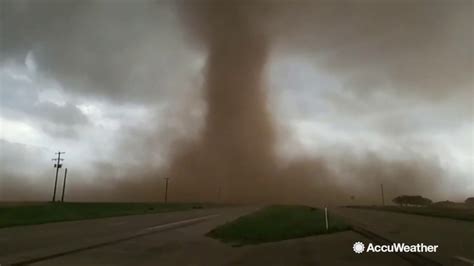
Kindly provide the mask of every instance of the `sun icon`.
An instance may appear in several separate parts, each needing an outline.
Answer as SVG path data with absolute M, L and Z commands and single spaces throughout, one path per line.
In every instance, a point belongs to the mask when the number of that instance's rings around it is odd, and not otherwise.
M 362 253 L 364 251 L 365 247 L 365 245 L 361 242 L 355 242 L 353 246 L 353 251 L 358 254 Z

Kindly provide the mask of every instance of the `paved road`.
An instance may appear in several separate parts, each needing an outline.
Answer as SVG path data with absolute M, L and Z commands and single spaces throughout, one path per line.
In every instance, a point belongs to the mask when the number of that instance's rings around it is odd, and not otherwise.
M 252 211 L 256 207 L 249 207 L 245 208 L 226 208 L 204 209 L 155 214 L 137 215 L 88 220 L 67 222 L 52 223 L 40 225 L 12 227 L 0 229 L 0 264 L 22 261 L 75 249 L 131 237 L 144 232 L 150 232 L 149 229 L 158 225 L 171 224 L 178 221 L 186 221 L 201 217 L 206 217 L 212 215 L 228 213 L 229 212 L 238 216 Z M 155 228 L 155 232 L 163 229 L 161 228 Z
M 52 257 L 31 263 L 33 265 L 165 265 L 204 265 L 209 266 L 218 265 L 336 265 L 410 265 L 393 254 L 372 254 L 363 256 L 353 253 L 352 246 L 355 241 L 370 241 L 351 231 L 272 243 L 240 247 L 234 247 L 204 236 L 212 228 L 253 211 L 258 207 L 236 207 L 228 208 L 201 210 L 110 218 L 93 220 L 8 228 L 0 230 L 0 264 L 5 264 L 43 257 L 102 243 L 108 243 L 105 245 Z M 115 240 L 128 239 L 123 241 Z
M 437 253 L 423 253 L 423 255 L 444 265 L 451 265 L 456 264 L 457 260 L 452 257 L 460 257 L 468 259 L 468 261 L 474 261 L 474 222 L 470 222 L 450 219 L 382 211 L 347 208 L 340 208 L 332 210 L 349 220 L 393 242 L 400 242 L 410 244 L 422 243 L 427 244 L 440 245 Z M 462 265 L 473 265 L 474 263 L 466 263 Z

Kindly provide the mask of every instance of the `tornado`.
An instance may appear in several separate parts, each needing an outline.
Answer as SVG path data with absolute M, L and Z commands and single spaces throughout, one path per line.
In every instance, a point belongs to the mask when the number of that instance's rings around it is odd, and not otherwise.
M 207 50 L 204 88 L 204 95 L 207 106 L 204 126 L 199 140 L 184 147 L 172 161 L 169 173 L 175 181 L 178 196 L 191 200 L 214 200 L 230 202 L 241 202 L 262 200 L 263 194 L 259 190 L 269 184 L 275 164 L 274 146 L 275 142 L 275 134 L 271 116 L 269 112 L 263 76 L 268 56 L 269 42 L 261 30 L 251 11 L 256 11 L 253 6 L 232 2 L 222 3 L 212 2 L 184 6 L 188 24 L 199 41 L 203 43 Z

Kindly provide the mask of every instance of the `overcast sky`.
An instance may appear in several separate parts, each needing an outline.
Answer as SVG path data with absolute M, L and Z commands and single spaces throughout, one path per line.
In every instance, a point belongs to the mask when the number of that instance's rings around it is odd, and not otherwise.
M 461 200 L 474 195 L 474 164 L 473 1 L 345 1 L 331 4 L 317 1 L 291 4 L 268 1 L 263 5 L 267 11 L 258 23 L 271 41 L 270 55 L 265 67 L 265 89 L 268 95 L 268 107 L 276 125 L 278 136 L 278 154 L 284 161 L 305 156 L 323 158 L 337 175 L 337 183 L 355 185 L 355 191 L 366 180 L 365 171 L 372 164 L 386 165 L 385 175 L 390 175 L 394 183 L 404 178 L 388 173 L 394 167 L 416 165 L 434 176 L 420 175 L 421 183 L 436 183 L 431 192 L 419 191 L 408 184 L 406 194 L 424 193 L 435 200 Z M 202 91 L 207 54 L 206 46 L 194 37 L 180 11 L 180 6 L 167 1 L 45 1 L 1 0 L 0 5 L 0 200 L 34 200 L 49 199 L 54 179 L 54 170 L 51 160 L 57 151 L 66 151 L 64 164 L 69 170 L 71 191 L 81 191 L 85 195 L 71 194 L 72 199 L 87 200 L 86 191 L 99 200 L 108 200 L 107 195 L 101 194 L 116 182 L 139 178 L 131 174 L 139 168 L 159 169 L 167 167 L 174 143 L 198 137 L 207 110 Z M 249 20 L 260 17 L 252 13 L 260 14 L 262 6 L 249 4 Z

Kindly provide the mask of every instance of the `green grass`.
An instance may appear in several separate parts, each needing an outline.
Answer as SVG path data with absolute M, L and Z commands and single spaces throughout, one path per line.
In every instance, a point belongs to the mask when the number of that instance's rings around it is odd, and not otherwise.
M 53 222 L 76 220 L 99 218 L 130 215 L 186 210 L 197 208 L 202 208 L 210 205 L 186 203 L 170 203 L 166 204 L 162 203 L 46 203 L 32 205 L 8 206 L 0 207 L 0 228 L 12 226 L 38 224 Z
M 349 206 L 347 207 L 354 208 L 369 209 L 373 210 L 406 213 L 411 214 L 427 216 L 445 218 L 468 221 L 474 221 L 474 208 L 451 208 L 430 206 L 424 207 L 410 207 L 388 206 Z
M 330 230 L 326 232 L 324 210 L 317 209 L 305 206 L 298 206 L 276 205 L 261 209 L 253 213 L 239 218 L 233 221 L 220 226 L 214 229 L 206 235 L 236 245 L 253 244 L 283 240 L 321 234 L 347 230 L 351 228 L 340 219 L 331 215 L 329 217 Z

